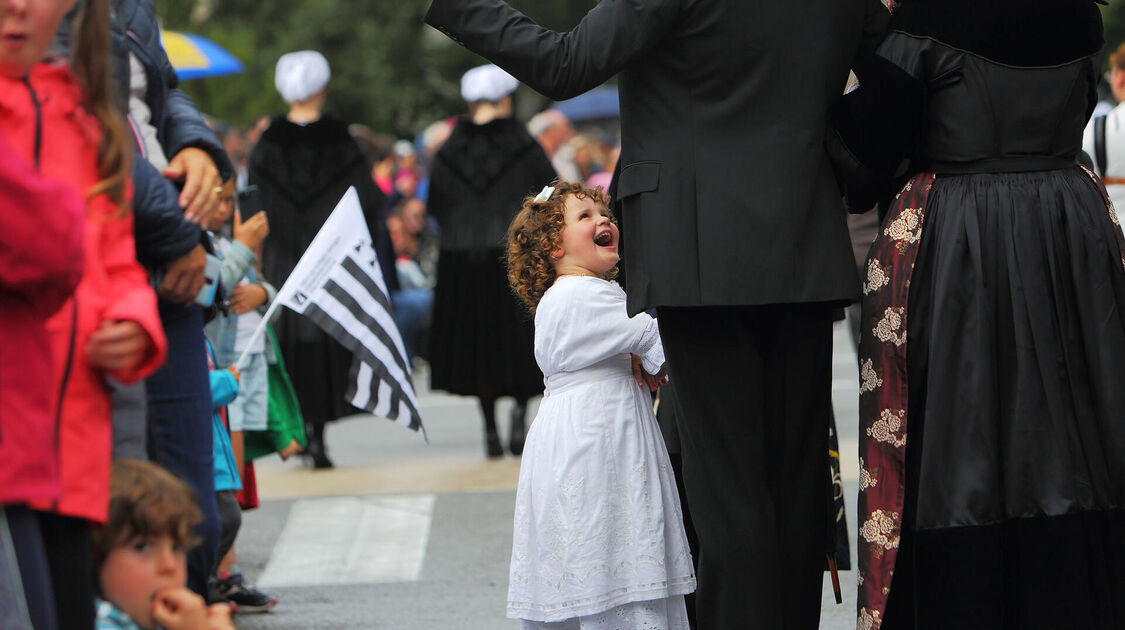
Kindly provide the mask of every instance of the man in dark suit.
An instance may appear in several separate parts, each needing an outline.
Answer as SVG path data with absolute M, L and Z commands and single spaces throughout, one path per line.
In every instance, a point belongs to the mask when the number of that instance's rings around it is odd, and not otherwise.
M 580 94 L 620 72 L 622 148 L 617 191 L 628 232 L 624 255 L 630 313 L 655 307 L 677 397 L 688 500 L 700 541 L 698 617 L 700 629 L 817 628 L 827 533 L 828 486 L 827 449 L 831 370 L 831 308 L 851 301 L 859 294 L 843 208 L 824 146 L 826 111 L 843 90 L 852 60 L 862 46 L 870 46 L 888 16 L 878 0 L 809 0 L 799 3 L 734 0 L 602 0 L 571 33 L 549 32 L 499 0 L 434 0 L 425 21 L 545 95 L 559 101 Z

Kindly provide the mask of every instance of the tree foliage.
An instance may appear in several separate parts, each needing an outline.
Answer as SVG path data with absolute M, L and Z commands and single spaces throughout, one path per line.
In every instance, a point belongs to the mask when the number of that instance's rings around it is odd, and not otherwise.
M 248 124 L 262 114 L 284 112 L 285 105 L 273 86 L 273 70 L 280 54 L 308 48 L 319 50 L 329 59 L 333 75 L 329 88 L 329 110 L 347 121 L 364 123 L 377 131 L 410 137 L 429 123 L 465 110 L 459 96 L 459 78 L 466 69 L 485 62 L 422 23 L 430 0 L 153 0 L 164 28 L 201 35 L 224 47 L 242 61 L 246 70 L 238 75 L 185 81 L 183 87 L 205 113 L 238 124 Z M 594 0 L 526 0 L 510 2 L 547 27 L 569 30 L 595 4 Z M 529 90 L 519 98 L 541 105 L 546 102 Z
M 1118 0 L 1108 5 L 1100 6 L 1105 30 L 1105 45 L 1102 56 L 1104 65 L 1104 59 L 1117 48 L 1120 44 L 1125 43 L 1125 4 Z

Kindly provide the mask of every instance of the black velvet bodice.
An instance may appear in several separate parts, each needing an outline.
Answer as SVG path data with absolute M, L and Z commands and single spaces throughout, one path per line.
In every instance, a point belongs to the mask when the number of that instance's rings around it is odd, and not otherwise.
M 1095 102 L 1094 88 L 1096 80 L 1092 60 L 1084 57 L 1057 65 L 1024 67 L 1004 64 L 930 38 L 894 31 L 881 45 L 878 53 L 923 83 L 925 87 L 924 107 L 921 127 L 914 152 L 915 161 L 922 169 L 949 172 L 1041 170 L 1072 162 L 1081 148 L 1082 130 Z

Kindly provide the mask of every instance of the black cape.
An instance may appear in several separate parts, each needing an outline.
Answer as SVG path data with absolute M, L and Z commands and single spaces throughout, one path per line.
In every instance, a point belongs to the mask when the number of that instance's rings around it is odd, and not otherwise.
M 262 262 L 264 276 L 280 288 L 349 186 L 356 187 L 388 289 L 398 289 L 392 247 L 385 227 L 384 208 L 385 198 L 372 179 L 369 165 L 343 123 L 328 116 L 307 125 L 298 125 L 281 116 L 274 118 L 251 154 L 248 181 L 260 188 L 263 208 L 269 216 L 271 231 L 263 246 Z M 284 309 L 274 327 L 306 421 L 318 423 L 356 412 L 344 399 L 351 359 L 350 353 L 306 318 Z
M 519 122 L 504 117 L 479 126 L 468 119 L 460 120 L 436 157 L 432 168 L 428 210 L 441 226 L 441 244 L 435 300 L 432 343 L 432 388 L 464 395 L 480 394 L 529 396 L 542 391 L 542 376 L 533 358 L 533 331 L 531 314 L 510 290 L 507 280 L 504 240 L 507 228 L 527 195 L 534 195 L 557 176 L 545 153 Z

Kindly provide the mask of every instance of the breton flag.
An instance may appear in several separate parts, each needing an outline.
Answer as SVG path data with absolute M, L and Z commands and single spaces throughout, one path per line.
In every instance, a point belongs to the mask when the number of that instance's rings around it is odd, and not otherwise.
M 355 187 L 347 191 L 312 242 L 277 295 L 274 306 L 281 304 L 307 317 L 349 350 L 353 356 L 346 399 L 354 406 L 425 434 L 403 341 L 393 319 L 389 297 Z

